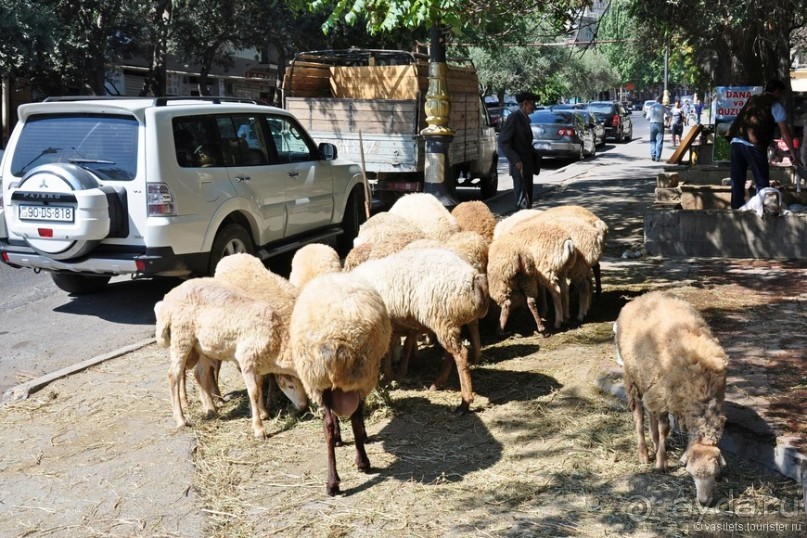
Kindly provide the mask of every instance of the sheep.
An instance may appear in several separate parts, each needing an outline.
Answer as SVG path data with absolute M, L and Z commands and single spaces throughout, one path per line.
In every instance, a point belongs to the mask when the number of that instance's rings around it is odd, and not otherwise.
M 537 219 L 527 219 L 513 227 L 510 231 L 495 238 L 489 248 L 488 273 L 491 297 L 501 308 L 499 331 L 504 332 L 511 310 L 525 300 L 539 331 L 543 333 L 545 329 L 535 302 L 538 292 L 538 286 L 544 287 L 552 296 L 555 313 L 555 329 L 559 328 L 564 318 L 562 298 L 566 290 L 565 275 L 576 259 L 576 249 L 568 233 L 559 226 Z
M 213 278 L 196 278 L 185 282 L 168 292 L 155 308 L 157 319 L 155 330 L 159 344 L 170 348 L 171 364 L 167 375 L 171 394 L 173 416 L 178 427 L 187 426 L 180 393 L 184 384 L 185 371 L 194 354 L 218 361 L 233 360 L 238 363 L 250 398 L 253 432 L 256 438 L 264 438 L 266 434 L 262 421 L 260 376 L 271 373 L 297 376 L 292 361 L 281 353 L 287 330 L 278 313 L 269 303 L 255 299 L 235 287 Z
M 703 318 L 690 304 L 667 293 L 656 291 L 638 297 L 622 308 L 615 326 L 617 354 L 624 364 L 624 380 L 629 408 L 633 415 L 637 434 L 639 458 L 642 463 L 650 463 L 644 435 L 644 407 L 650 414 L 650 429 L 656 448 L 656 469 L 667 470 L 665 441 L 669 432 L 669 413 L 679 418 L 688 433 L 688 445 L 681 461 L 695 481 L 698 502 L 705 505 L 711 503 L 716 476 L 725 462 L 718 445 L 722 435 L 726 418 L 723 410 L 728 358 Z
M 338 420 L 335 416 L 350 417 L 354 436 L 357 469 L 362 472 L 370 472 L 370 464 L 364 446 L 367 437 L 364 423 L 363 400 L 378 384 L 380 361 L 389 346 L 391 334 L 391 322 L 383 301 L 376 290 L 361 278 L 349 273 L 335 273 L 320 276 L 309 282 L 300 294 L 290 321 L 290 343 L 295 367 L 309 397 L 323 407 L 324 429 L 328 453 L 328 475 L 326 487 L 327 494 L 331 496 L 339 493 L 340 479 L 336 470 L 334 447 L 337 443 Z
M 297 250 L 294 255 L 291 264 L 291 269 L 289 277 L 289 282 L 299 289 L 315 277 L 323 274 L 342 271 L 342 267 L 339 255 L 334 248 L 324 244 L 318 243 L 312 243 L 304 246 Z
M 388 212 L 381 212 L 372 216 L 362 224 L 354 241 L 354 248 L 366 243 L 382 243 L 394 236 L 399 237 L 409 237 L 410 241 L 418 239 L 426 238 L 426 236 L 416 224 L 401 215 Z
M 421 230 L 428 239 L 445 240 L 451 235 L 460 231 L 459 225 L 454 217 L 433 194 L 426 193 L 412 193 L 399 198 L 388 211 L 389 214 L 402 216 Z
M 215 279 L 235 287 L 255 298 L 269 303 L 277 311 L 284 326 L 283 345 L 286 348 L 288 324 L 298 293 L 298 288 L 283 277 L 269 270 L 259 258 L 245 253 L 237 253 L 222 258 L 217 265 L 214 274 Z M 305 392 L 300 381 L 295 376 L 285 375 L 274 375 L 275 382 L 281 390 L 299 410 L 306 405 Z M 208 385 L 200 377 L 199 371 L 205 367 L 205 362 L 201 360 L 196 369 L 197 380 L 202 388 Z M 211 361 L 216 378 L 221 362 Z M 261 414 L 268 416 L 263 400 L 261 400 Z
M 489 207 L 483 201 L 474 200 L 459 203 L 450 213 L 454 216 L 461 231 L 471 231 L 479 233 L 485 240 L 488 244 L 493 240 L 493 236 L 496 225 L 495 217 Z
M 522 209 L 510 215 L 498 222 L 495 227 L 493 237 L 494 239 L 507 234 L 517 225 L 524 221 L 540 214 L 542 210 L 536 209 Z
M 383 241 L 363 243 L 354 247 L 345 258 L 343 270 L 349 271 L 364 262 L 373 259 L 379 259 L 400 251 L 413 242 L 423 240 L 422 233 L 416 236 L 407 233 L 403 233 L 399 235 L 392 235 Z
M 473 401 L 473 391 L 468 362 L 468 353 L 462 344 L 460 333 L 462 326 L 484 317 L 488 307 L 488 289 L 487 278 L 453 253 L 445 249 L 426 248 L 402 251 L 384 258 L 365 262 L 350 272 L 365 278 L 381 294 L 392 321 L 394 333 L 398 335 L 418 334 L 427 331 L 433 332 L 441 345 L 453 358 L 459 374 L 462 397 L 462 402 L 456 411 L 466 412 Z M 450 362 L 446 361 L 442 371 L 431 388 L 438 388 L 445 384 L 450 373 Z

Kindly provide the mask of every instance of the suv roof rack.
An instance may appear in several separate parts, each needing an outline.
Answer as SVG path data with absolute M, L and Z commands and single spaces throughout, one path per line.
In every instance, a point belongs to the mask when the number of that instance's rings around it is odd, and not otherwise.
M 169 101 L 180 101 L 184 100 L 203 101 L 208 101 L 213 104 L 230 103 L 232 102 L 264 105 L 268 104 L 262 100 L 235 97 L 219 96 L 167 96 L 157 97 L 135 96 L 97 96 L 79 95 L 77 96 L 51 96 L 44 99 L 44 102 L 66 102 L 96 100 L 133 100 L 140 99 L 147 100 L 152 100 L 154 106 L 166 106 Z

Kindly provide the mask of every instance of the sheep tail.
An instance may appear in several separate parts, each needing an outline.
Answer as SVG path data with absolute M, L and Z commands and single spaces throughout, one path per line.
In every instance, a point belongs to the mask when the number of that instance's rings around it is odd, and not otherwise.
M 571 239 L 567 239 L 563 244 L 562 261 L 561 265 L 573 264 L 575 260 L 576 256 L 576 248 L 573 241 Z
M 171 333 L 170 328 L 170 320 L 164 309 L 163 300 L 156 303 L 154 308 L 156 320 L 155 329 L 155 336 L 157 343 L 163 347 L 168 347 L 170 344 Z
M 624 362 L 621 356 L 619 351 L 618 338 L 618 327 L 617 322 L 614 322 L 612 330 L 613 330 L 614 336 L 615 345 L 616 359 L 617 364 L 624 367 Z
M 487 276 L 482 273 L 475 275 L 473 284 L 474 296 L 474 309 L 477 313 L 477 319 L 481 319 L 487 315 L 489 303 L 489 289 Z

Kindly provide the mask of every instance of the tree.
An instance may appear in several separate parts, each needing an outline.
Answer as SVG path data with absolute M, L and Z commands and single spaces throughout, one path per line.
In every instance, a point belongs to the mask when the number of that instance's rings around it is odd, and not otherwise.
M 17 78 L 32 81 L 38 80 L 42 75 L 50 72 L 53 66 L 53 60 L 50 52 L 54 47 L 54 36 L 52 29 L 57 26 L 55 15 L 52 11 L 42 9 L 30 0 L 6 0 L 0 6 L 0 34 L 3 38 L 0 42 L 0 79 L 12 79 Z

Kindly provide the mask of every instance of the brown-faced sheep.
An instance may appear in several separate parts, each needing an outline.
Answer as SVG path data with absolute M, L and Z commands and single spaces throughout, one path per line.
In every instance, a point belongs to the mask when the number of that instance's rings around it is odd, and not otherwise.
M 174 418 L 179 427 L 187 425 L 183 410 L 180 392 L 189 360 L 194 353 L 216 361 L 235 360 L 239 365 L 250 399 L 254 435 L 259 438 L 265 437 L 265 431 L 261 418 L 261 376 L 272 373 L 297 376 L 292 362 L 281 354 L 283 340 L 286 336 L 286 329 L 277 311 L 264 301 L 256 300 L 240 290 L 214 278 L 197 278 L 185 282 L 168 292 L 155 307 L 157 322 L 155 331 L 159 342 L 170 347 L 171 361 L 168 376 Z
M 695 481 L 698 501 L 703 504 L 711 503 L 716 475 L 725 463 L 718 445 L 725 425 L 724 400 L 728 357 L 702 317 L 689 303 L 663 292 L 650 292 L 632 301 L 622 308 L 615 325 L 617 352 L 624 365 L 624 380 L 629 406 L 635 421 L 640 462 L 649 463 L 643 423 L 645 407 L 650 414 L 651 435 L 656 446 L 656 468 L 667 470 L 665 442 L 670 429 L 669 414 L 679 417 L 688 434 L 688 445 L 681 461 Z
M 319 243 L 315 243 L 306 245 L 297 250 L 294 255 L 291 264 L 291 269 L 289 277 L 289 282 L 296 287 L 300 289 L 308 282 L 317 276 L 324 274 L 343 271 L 339 255 L 335 249 L 331 246 Z
M 536 219 L 528 219 L 519 223 L 506 233 L 499 236 L 492 242 L 489 251 L 488 269 L 491 297 L 501 308 L 499 331 L 504 331 L 510 312 L 524 300 L 532 314 L 539 332 L 545 330 L 535 301 L 540 287 L 546 289 L 552 298 L 555 312 L 554 328 L 559 328 L 564 318 L 562 297 L 566 292 L 566 274 L 576 261 L 576 249 L 568 233 L 559 226 Z
M 488 244 L 493 240 L 493 236 L 496 225 L 496 221 L 495 217 L 487 204 L 478 200 L 460 202 L 450 213 L 454 216 L 461 231 L 472 231 L 481 235 Z
M 368 261 L 355 268 L 351 273 L 365 278 L 381 294 L 391 319 L 395 336 L 404 336 L 431 331 L 446 351 L 453 357 L 459 374 L 462 396 L 462 402 L 457 411 L 467 411 L 473 400 L 473 391 L 468 360 L 468 353 L 461 341 L 461 327 L 485 316 L 488 304 L 488 291 L 487 278 L 453 253 L 445 249 L 415 249 L 402 251 L 381 259 Z M 443 387 L 450 373 L 450 362 L 446 361 L 442 371 L 434 383 L 435 388 Z
M 393 204 L 388 213 L 401 216 L 417 227 L 430 239 L 443 240 L 460 231 L 457 221 L 434 195 L 427 193 L 412 193 L 401 197 Z
M 327 494 L 332 496 L 339 492 L 340 479 L 336 471 L 335 450 L 338 420 L 337 416 L 350 417 L 356 449 L 356 464 L 359 471 L 369 472 L 371 466 L 364 447 L 366 436 L 363 413 L 363 399 L 377 386 L 381 358 L 389 347 L 391 332 L 390 319 L 383 301 L 377 291 L 361 278 L 351 274 L 339 273 L 320 276 L 309 282 L 301 292 L 291 318 L 290 329 L 291 346 L 295 367 L 310 398 L 322 405 L 328 458 Z

